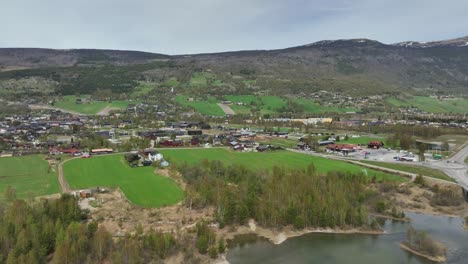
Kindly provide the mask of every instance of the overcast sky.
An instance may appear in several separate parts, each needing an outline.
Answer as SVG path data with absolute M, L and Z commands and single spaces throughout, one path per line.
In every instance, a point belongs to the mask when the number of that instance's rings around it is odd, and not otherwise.
M 360 38 L 370 38 L 386 43 L 392 43 L 409 40 L 426 41 L 468 36 L 468 0 L 270 0 L 134 0 L 0 0 L 0 47 L 35 47 L 67 49 L 72 48 L 89 48 L 139 50 L 170 54 L 180 54 L 250 49 L 275 49 L 301 45 L 327 39 Z

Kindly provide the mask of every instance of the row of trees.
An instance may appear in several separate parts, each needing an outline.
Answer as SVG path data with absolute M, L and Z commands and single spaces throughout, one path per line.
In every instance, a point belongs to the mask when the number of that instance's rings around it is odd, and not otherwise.
M 263 226 L 272 227 L 278 227 L 293 224 L 296 228 L 315 227 L 340 227 L 351 226 L 360 227 L 369 225 L 367 204 L 378 194 L 366 188 L 369 178 L 363 175 L 358 175 L 335 172 L 331 172 L 326 175 L 317 172 L 312 162 L 307 169 L 288 170 L 275 166 L 271 171 L 255 172 L 240 165 L 225 166 L 221 161 L 204 161 L 199 165 L 193 165 L 183 164 L 178 168 L 187 183 L 186 205 L 193 207 L 203 207 L 211 205 L 216 207 L 216 218 L 221 226 L 235 224 L 245 224 L 248 219 L 253 218 Z

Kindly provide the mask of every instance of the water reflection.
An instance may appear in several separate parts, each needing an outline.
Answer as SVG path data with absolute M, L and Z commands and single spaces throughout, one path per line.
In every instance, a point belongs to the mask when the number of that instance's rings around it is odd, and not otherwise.
M 373 263 L 385 264 L 402 263 L 433 263 L 401 249 L 398 244 L 406 238 L 406 231 L 410 223 L 386 220 L 380 223 L 388 234 L 384 235 L 336 234 L 310 234 L 289 239 L 280 245 L 274 245 L 264 239 L 260 239 L 254 236 L 242 237 L 230 244 L 231 248 L 228 253 L 227 258 L 230 263 L 312 263 Z M 457 218 L 408 213 L 406 215 L 412 219 L 412 225 L 419 230 L 425 230 L 433 238 L 440 241 L 448 246 L 448 263 L 464 264 L 468 262 L 468 232 L 463 230 L 463 219 Z

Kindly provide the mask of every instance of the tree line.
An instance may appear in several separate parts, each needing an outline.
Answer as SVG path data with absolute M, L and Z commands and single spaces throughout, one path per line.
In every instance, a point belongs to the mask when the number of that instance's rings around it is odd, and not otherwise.
M 245 224 L 248 219 L 254 219 L 263 226 L 270 227 L 279 227 L 287 225 L 292 225 L 299 229 L 310 227 L 364 227 L 373 225 L 368 216 L 368 207 L 376 198 L 377 192 L 365 187 L 371 181 L 367 176 L 360 174 L 353 174 L 337 172 L 330 172 L 325 175 L 317 172 L 312 162 L 306 169 L 295 169 L 289 170 L 279 167 L 275 167 L 270 171 L 255 172 L 240 165 L 225 165 L 220 161 L 211 161 L 205 160 L 199 165 L 181 164 L 178 169 L 187 183 L 185 205 L 194 208 L 202 208 L 208 206 L 216 206 L 215 219 L 221 226 L 239 224 Z

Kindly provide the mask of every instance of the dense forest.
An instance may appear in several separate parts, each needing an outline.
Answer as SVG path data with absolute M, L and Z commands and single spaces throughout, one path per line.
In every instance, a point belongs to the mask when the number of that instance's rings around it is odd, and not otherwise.
M 221 225 L 245 224 L 248 219 L 254 219 L 264 227 L 279 227 L 290 225 L 300 229 L 308 227 L 366 227 L 377 228 L 376 223 L 368 218 L 368 206 L 375 208 L 379 193 L 365 187 L 373 180 L 363 175 L 356 175 L 338 172 L 331 172 L 325 175 L 316 172 L 314 164 L 310 164 L 307 169 L 288 170 L 276 166 L 272 171 L 256 172 L 251 171 L 240 165 L 225 166 L 221 161 L 212 161 L 204 160 L 201 165 L 194 165 L 182 164 L 178 169 L 188 184 L 187 188 L 186 205 L 195 208 L 201 208 L 207 206 L 216 206 L 215 218 Z
M 103 227 L 94 222 L 87 219 L 87 212 L 81 210 L 78 206 L 75 198 L 66 194 L 57 200 L 46 200 L 39 202 L 28 203 L 22 200 L 14 200 L 14 192 L 10 188 L 5 197 L 11 201 L 8 206 L 2 205 L 0 216 L 0 263 L 55 263 L 59 264 L 74 263 L 101 263 L 105 260 L 112 263 L 157 263 L 171 253 L 177 250 L 178 244 L 172 234 L 153 231 L 143 234 L 142 230 L 138 230 L 132 235 L 128 234 L 116 240 L 112 239 L 111 234 Z

